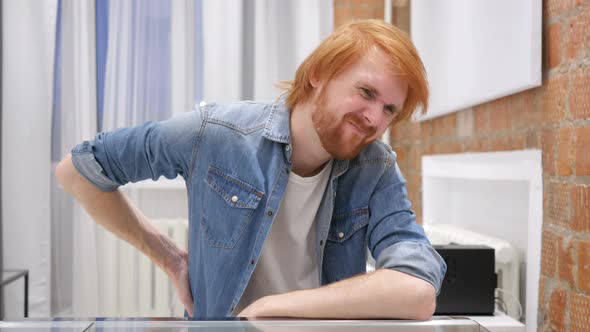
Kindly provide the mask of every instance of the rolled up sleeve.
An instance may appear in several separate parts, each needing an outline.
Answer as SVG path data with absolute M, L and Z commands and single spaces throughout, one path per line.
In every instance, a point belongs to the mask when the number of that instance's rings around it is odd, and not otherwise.
M 388 247 L 382 251 L 376 261 L 376 268 L 385 268 L 394 270 L 408 274 L 426 281 L 433 285 L 438 296 L 446 270 L 446 264 L 442 258 L 431 245 L 424 244 L 418 242 L 406 241 L 397 243 Z
M 395 154 L 392 152 L 393 163 L 382 176 L 370 200 L 370 208 L 371 214 L 367 234 L 367 241 L 369 249 L 376 260 L 376 268 L 386 268 L 396 270 L 408 274 L 426 281 L 433 285 L 438 296 L 446 270 L 446 265 L 443 259 L 435 250 L 426 236 L 422 227 L 416 223 L 415 213 L 411 210 L 411 204 L 407 197 L 406 183 L 395 161 Z
M 74 147 L 71 151 L 73 165 L 82 176 L 100 190 L 106 192 L 115 190 L 121 185 L 106 176 L 101 165 L 96 160 L 93 151 L 94 141 L 84 141 L 84 142 Z
M 164 121 L 152 121 L 133 127 L 119 129 L 109 132 L 103 132 L 96 135 L 94 140 L 82 142 L 71 150 L 72 161 L 77 171 L 96 187 L 103 191 L 114 191 L 120 186 L 130 182 L 135 182 L 148 179 L 156 180 L 161 176 L 171 179 L 181 175 L 186 178 L 190 173 L 191 166 L 195 156 L 197 136 L 202 126 L 202 113 L 200 109 L 191 112 L 187 112 Z

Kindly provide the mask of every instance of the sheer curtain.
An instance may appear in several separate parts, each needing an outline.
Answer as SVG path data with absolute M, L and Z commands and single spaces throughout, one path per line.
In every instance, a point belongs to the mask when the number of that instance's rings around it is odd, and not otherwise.
M 108 131 L 123 127 L 133 126 L 151 120 L 164 120 L 178 113 L 192 109 L 196 97 L 201 95 L 202 67 L 200 53 L 200 1 L 190 0 L 128 0 L 124 1 L 108 1 L 107 13 L 97 25 L 107 25 L 104 48 L 97 51 L 105 56 L 103 85 L 99 87 L 99 104 L 102 108 L 102 131 Z M 138 300 L 125 298 L 126 293 L 120 291 L 121 287 L 137 287 L 138 271 L 133 268 L 121 266 L 119 253 L 130 245 L 99 228 L 97 241 L 98 257 L 98 285 L 101 292 L 99 307 L 99 314 L 109 316 L 132 315 L 149 315 L 128 304 Z M 178 197 L 163 192 L 159 201 L 160 205 L 174 205 L 173 200 Z M 132 187 L 127 186 L 126 191 L 140 208 L 143 204 L 142 195 L 135 195 Z M 117 279 L 116 269 L 128 269 L 128 285 Z M 133 260 L 137 265 L 139 256 L 134 256 Z
M 50 276 L 51 266 L 50 217 L 51 213 L 50 198 L 50 150 L 52 71 L 55 30 L 56 1 L 16 0 L 5 0 L 0 3 L 2 7 L 2 41 L 3 45 L 2 74 L 2 127 L 0 131 L 2 138 L 2 155 L 3 243 L 3 268 L 29 269 L 29 312 L 32 317 L 48 316 L 50 309 Z M 23 317 L 23 297 L 22 279 L 5 287 L 5 318 Z
M 106 63 L 104 106 L 103 115 L 103 130 L 106 131 L 137 124 L 150 120 L 163 120 L 171 116 L 170 87 L 170 58 L 171 0 L 132 0 L 130 1 L 110 1 L 108 16 L 108 41 Z
M 203 2 L 204 68 L 204 97 L 205 101 L 228 102 L 242 100 L 274 100 L 282 92 L 274 85 L 280 80 L 289 80 L 293 78 L 297 67 L 305 58 L 333 29 L 333 0 L 301 0 L 297 1 L 253 0 L 219 0 Z
M 73 146 L 84 140 L 92 139 L 97 132 L 95 36 L 95 6 L 93 0 L 59 0 L 59 10 L 56 50 L 53 125 L 53 166 L 68 153 Z M 53 206 L 52 234 L 53 238 L 53 315 L 67 315 L 82 316 L 95 313 L 99 309 L 95 300 L 99 291 L 97 287 L 97 262 L 96 247 L 97 225 L 78 204 L 74 204 L 72 198 L 60 189 L 53 178 L 52 202 Z

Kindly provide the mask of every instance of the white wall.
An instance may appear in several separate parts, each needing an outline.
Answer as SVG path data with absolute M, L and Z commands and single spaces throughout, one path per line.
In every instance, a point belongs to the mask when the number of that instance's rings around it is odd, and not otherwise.
M 4 268 L 20 268 L 29 270 L 29 316 L 49 316 L 50 306 L 50 159 L 51 110 L 56 6 L 56 0 L 3 0 L 2 4 L 3 18 L 3 62 L 2 109 L 3 113 L 2 142 L 3 252 Z M 22 317 L 23 289 L 19 287 L 9 287 L 5 292 L 6 317 Z

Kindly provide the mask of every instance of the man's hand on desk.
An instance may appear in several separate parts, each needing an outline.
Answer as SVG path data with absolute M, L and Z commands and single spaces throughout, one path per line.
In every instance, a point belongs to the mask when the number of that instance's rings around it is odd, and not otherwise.
M 181 260 L 177 263 L 172 266 L 168 272 L 169 277 L 173 284 L 176 291 L 178 297 L 191 317 L 193 316 L 193 307 L 194 303 L 191 292 L 190 287 L 188 272 L 188 256 L 187 251 L 181 250 Z
M 431 284 L 423 280 L 398 271 L 383 269 L 342 280 L 319 288 L 302 290 L 268 296 L 262 298 L 254 302 L 237 315 L 241 317 L 287 317 L 337 319 L 401 319 L 428 320 L 434 312 L 435 302 L 435 289 Z
M 277 315 L 272 313 L 273 301 L 272 296 L 267 296 L 262 298 L 261 298 L 256 301 L 252 303 L 241 311 L 237 316 L 238 317 L 255 318 L 276 316 Z

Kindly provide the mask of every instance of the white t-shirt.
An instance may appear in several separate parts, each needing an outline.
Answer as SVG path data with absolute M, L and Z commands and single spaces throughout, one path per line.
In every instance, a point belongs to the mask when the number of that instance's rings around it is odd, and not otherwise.
M 314 220 L 331 174 L 332 160 L 326 164 L 321 172 L 311 177 L 301 177 L 291 172 L 282 202 L 277 212 L 276 218 L 264 243 L 261 256 L 250 280 L 234 312 L 237 315 L 247 306 L 262 297 L 269 295 L 283 293 L 302 289 L 317 288 L 320 284 L 315 240 L 316 236 L 315 224 Z

